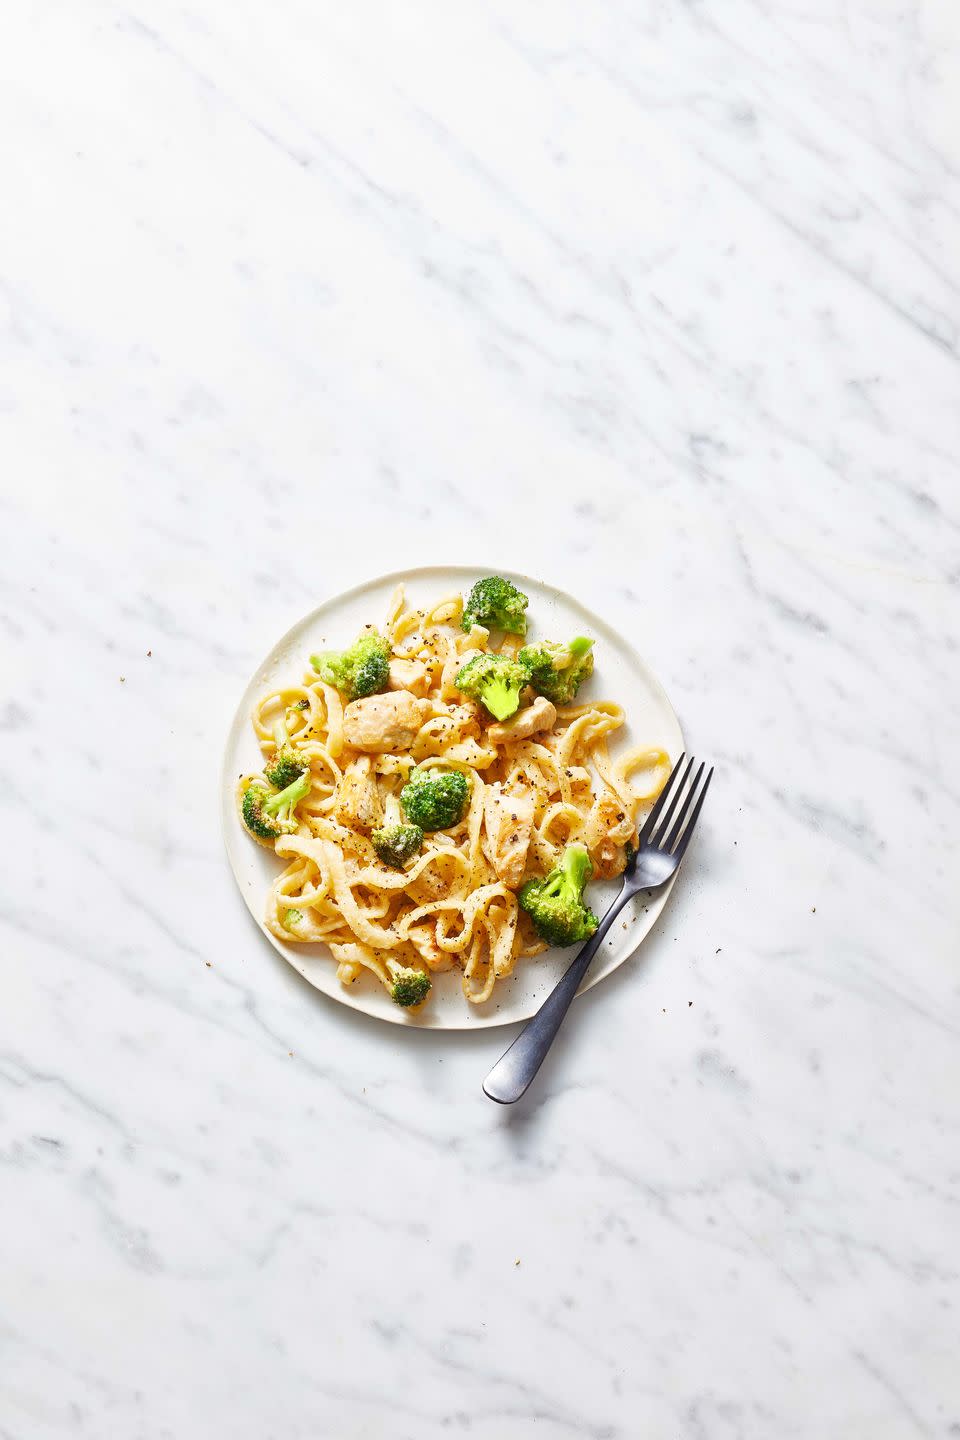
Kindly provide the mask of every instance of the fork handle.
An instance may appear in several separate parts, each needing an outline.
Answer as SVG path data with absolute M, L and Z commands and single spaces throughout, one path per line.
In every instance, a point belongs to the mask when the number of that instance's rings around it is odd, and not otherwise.
M 526 1025 L 483 1082 L 483 1090 L 489 1098 L 501 1104 L 512 1104 L 523 1095 L 541 1066 L 585 974 L 617 915 L 635 892 L 624 886 L 592 936 L 583 947 L 539 1010 Z

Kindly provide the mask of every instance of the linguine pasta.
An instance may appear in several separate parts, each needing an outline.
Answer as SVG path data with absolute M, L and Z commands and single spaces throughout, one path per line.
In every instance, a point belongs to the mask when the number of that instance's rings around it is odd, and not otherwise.
M 586 845 L 598 879 L 621 873 L 641 808 L 655 800 L 670 773 L 670 759 L 662 749 L 632 749 L 613 758 L 607 740 L 625 721 L 617 704 L 600 700 L 559 708 L 539 698 L 502 724 L 456 690 L 453 681 L 473 653 L 493 650 L 490 632 L 476 625 L 467 634 L 459 627 L 464 601 L 459 594 L 444 597 L 427 610 L 411 609 L 401 585 L 392 596 L 383 632 L 391 648 L 390 688 L 416 699 L 416 732 L 404 747 L 370 754 L 346 743 L 343 697 L 310 669 L 301 682 L 268 692 L 253 709 L 253 724 L 266 764 L 277 751 L 276 725 L 283 723 L 292 745 L 309 757 L 309 793 L 295 805 L 296 832 L 261 841 L 287 863 L 270 888 L 265 921 L 283 942 L 325 943 L 337 963 L 337 978 L 348 986 L 369 970 L 389 989 L 392 962 L 433 972 L 458 967 L 466 1000 L 480 1005 L 517 963 L 546 949 L 516 899 L 523 879 L 551 871 L 572 839 Z M 402 871 L 380 863 L 370 835 L 416 765 L 463 770 L 471 780 L 469 807 L 458 826 L 425 834 L 422 849 Z M 524 641 L 506 635 L 495 652 L 512 657 Z M 259 777 L 247 775 L 238 782 L 239 796 Z

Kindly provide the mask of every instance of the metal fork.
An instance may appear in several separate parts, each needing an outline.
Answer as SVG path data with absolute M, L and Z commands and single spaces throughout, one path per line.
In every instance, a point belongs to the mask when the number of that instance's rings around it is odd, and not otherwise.
M 624 873 L 623 885 L 591 937 L 538 1011 L 486 1077 L 482 1087 L 487 1096 L 500 1104 L 512 1104 L 523 1095 L 541 1066 L 589 966 L 620 911 L 639 891 L 657 888 L 666 882 L 679 866 L 691 838 L 713 774 L 712 766 L 701 787 L 705 761 L 689 784 L 695 760 L 691 757 L 684 769 L 681 755 L 651 812 L 642 825 Z

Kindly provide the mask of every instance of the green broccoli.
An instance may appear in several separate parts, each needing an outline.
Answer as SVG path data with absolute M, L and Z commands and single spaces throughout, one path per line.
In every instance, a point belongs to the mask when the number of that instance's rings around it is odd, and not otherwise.
M 464 631 L 469 631 L 475 623 L 484 627 L 521 635 L 526 635 L 527 623 L 525 612 L 529 602 L 528 597 L 507 580 L 497 576 L 490 576 L 476 582 L 470 592 L 465 605 L 461 623 Z
M 425 971 L 403 965 L 395 960 L 387 959 L 386 964 L 392 978 L 390 994 L 393 1001 L 400 1007 L 407 1008 L 419 1005 L 425 1000 L 432 987 L 432 980 Z
M 586 848 L 581 844 L 570 844 L 566 849 L 561 863 L 544 878 L 532 878 L 522 886 L 518 896 L 519 905 L 530 915 L 537 933 L 552 946 L 564 947 L 588 939 L 596 930 L 599 922 L 596 916 L 582 901 L 583 891 L 592 873 L 592 865 Z
M 343 653 L 325 652 L 311 656 L 311 664 L 325 682 L 334 686 L 349 700 L 361 698 L 386 689 L 388 683 L 390 650 L 388 643 L 373 627 L 360 634 L 355 644 Z
M 387 800 L 383 827 L 373 830 L 371 838 L 374 850 L 382 863 L 392 868 L 402 870 L 407 862 L 420 850 L 423 842 L 423 831 L 419 825 L 405 824 L 397 797 L 390 795 Z
M 453 684 L 466 695 L 483 703 L 488 711 L 500 722 L 517 712 L 522 691 L 529 682 L 529 673 L 524 665 L 507 656 L 483 653 L 474 655 L 458 672 Z
M 264 774 L 268 781 L 278 790 L 283 790 L 310 769 L 310 759 L 305 753 L 291 744 L 285 723 L 282 719 L 275 728 L 274 733 L 276 748 L 274 755 L 264 767 Z
M 593 672 L 592 640 L 585 637 L 577 637 L 567 645 L 544 641 L 521 649 L 517 659 L 527 667 L 530 683 L 536 691 L 558 705 L 571 704 L 582 682 Z
M 303 911 L 295 908 L 287 908 L 284 913 L 281 923 L 285 929 L 295 932 L 304 919 Z
M 246 828 L 255 836 L 261 839 L 274 839 L 281 835 L 295 832 L 298 824 L 293 815 L 294 806 L 308 794 L 312 784 L 309 775 L 302 774 L 280 792 L 272 792 L 255 780 L 244 792 L 241 803 L 241 816 Z
M 409 780 L 400 792 L 400 801 L 408 821 L 423 831 L 434 831 L 453 827 L 462 820 L 469 803 L 471 783 L 467 775 L 461 771 L 438 768 L 417 768 L 411 772 Z

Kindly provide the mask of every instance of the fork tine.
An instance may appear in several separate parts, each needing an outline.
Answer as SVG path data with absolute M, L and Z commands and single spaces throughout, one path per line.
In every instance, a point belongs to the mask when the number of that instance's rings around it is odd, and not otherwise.
M 684 798 L 672 830 L 668 831 L 668 825 L 665 825 L 659 846 L 664 851 L 671 852 L 679 837 L 697 792 L 697 788 L 705 768 L 705 762 L 701 762 L 700 766 Z M 673 810 L 669 819 L 673 819 Z
M 662 836 L 666 834 L 671 824 L 678 807 L 682 803 L 682 799 L 692 768 L 695 763 L 695 758 L 691 756 L 679 777 L 678 783 L 672 787 L 668 806 L 666 806 L 662 818 L 662 822 L 658 819 L 657 823 L 643 836 L 648 845 L 659 845 L 658 835 Z M 675 773 L 679 772 L 680 768 L 679 762 Z
M 657 822 L 685 758 L 685 751 L 678 759 L 671 772 L 658 798 L 648 816 L 647 816 L 636 840 L 636 849 L 640 849 L 648 840 L 651 833 Z
M 711 767 L 696 803 L 690 814 L 686 827 L 674 853 L 678 862 L 682 857 L 693 832 L 715 768 Z

